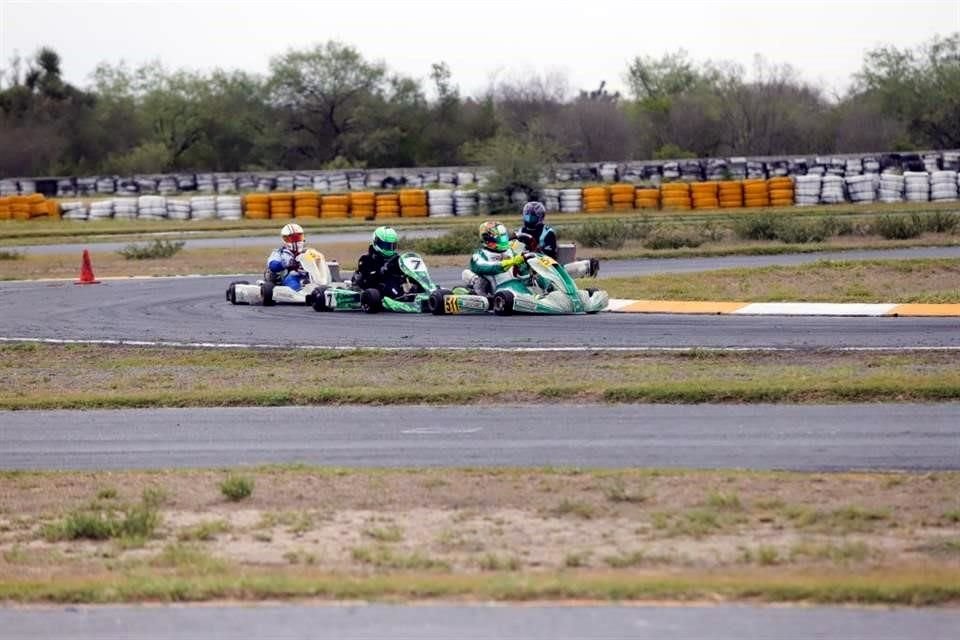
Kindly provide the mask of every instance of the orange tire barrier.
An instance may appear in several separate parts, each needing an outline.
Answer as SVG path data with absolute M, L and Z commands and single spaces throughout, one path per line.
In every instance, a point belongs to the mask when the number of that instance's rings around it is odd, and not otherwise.
M 350 205 L 351 217 L 367 219 L 373 219 L 375 216 L 375 194 L 372 192 L 351 192 L 350 197 Z
M 266 194 L 246 194 L 243 199 L 243 213 L 244 217 L 252 219 L 270 219 L 270 197 Z
M 308 191 L 299 191 L 294 193 L 294 217 L 299 218 L 320 218 L 320 198 L 318 192 Z
M 775 206 L 792 206 L 794 203 L 794 185 L 793 180 L 789 177 L 774 177 L 767 180 L 770 205 Z
M 350 196 L 345 194 L 332 194 L 321 196 L 321 218 L 347 218 L 350 214 Z
M 675 182 L 673 183 L 666 183 L 661 185 L 661 203 L 664 210 L 689 210 L 691 206 L 690 187 L 689 183 L 681 182 Z
M 269 194 L 269 199 L 270 219 L 288 219 L 293 217 L 294 206 L 293 203 L 293 195 L 290 193 L 281 192 Z
M 634 204 L 636 209 L 655 209 L 659 208 L 660 200 L 660 193 L 659 189 L 645 188 L 637 188 L 635 194 L 635 200 Z
M 400 206 L 399 195 L 395 193 L 389 193 L 385 194 L 378 194 L 375 199 L 375 219 L 388 218 L 394 218 L 400 216 Z
M 399 191 L 400 214 L 403 217 L 426 217 L 428 214 L 427 199 L 427 194 L 426 190 L 416 189 L 403 189 Z
M 711 181 L 706 182 L 694 183 L 690 184 L 691 198 L 691 202 L 694 209 L 714 209 L 719 207 L 718 192 L 718 183 Z
M 744 200 L 745 207 L 762 207 L 769 206 L 769 189 L 766 180 L 762 179 L 743 180 Z
M 719 206 L 722 208 L 739 208 L 744 206 L 744 198 L 743 185 L 741 181 L 723 181 L 718 183 L 718 194 Z
M 596 186 L 594 187 L 587 187 L 582 190 L 582 202 L 583 210 L 588 213 L 594 213 L 607 211 L 610 206 L 610 192 L 607 186 Z
M 11 219 L 12 215 L 11 204 L 11 198 L 7 197 L 0 197 L 0 220 L 7 220 Z

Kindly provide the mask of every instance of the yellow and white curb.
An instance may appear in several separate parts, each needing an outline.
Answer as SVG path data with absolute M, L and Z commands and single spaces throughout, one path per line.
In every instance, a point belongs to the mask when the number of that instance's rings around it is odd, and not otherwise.
M 766 315 L 791 316 L 900 316 L 923 317 L 927 316 L 952 317 L 960 317 L 960 304 L 908 304 L 820 303 L 798 302 L 755 303 L 710 301 L 629 300 L 624 299 L 611 299 L 607 308 L 608 312 L 621 313 L 705 314 L 710 315 Z

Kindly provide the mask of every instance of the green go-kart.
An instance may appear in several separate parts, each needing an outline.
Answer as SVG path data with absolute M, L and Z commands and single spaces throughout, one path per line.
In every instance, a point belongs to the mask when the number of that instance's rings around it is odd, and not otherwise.
M 484 313 L 488 311 L 490 302 L 486 296 L 473 294 L 460 287 L 452 290 L 440 287 L 431 278 L 423 258 L 415 252 L 404 252 L 398 256 L 398 264 L 401 271 L 406 277 L 405 294 L 395 298 L 384 296 L 378 288 L 367 288 L 322 286 L 315 291 L 312 304 L 314 310 L 319 312 L 349 310 L 358 310 L 369 314 L 384 311 L 404 313 L 430 313 L 434 315 Z
M 594 314 L 608 307 L 609 299 L 607 292 L 596 288 L 580 289 L 561 264 L 547 255 L 527 252 L 523 254 L 525 263 L 530 273 L 528 278 L 518 278 L 505 282 L 494 292 L 491 305 L 496 315 L 511 315 L 515 313 L 534 314 Z

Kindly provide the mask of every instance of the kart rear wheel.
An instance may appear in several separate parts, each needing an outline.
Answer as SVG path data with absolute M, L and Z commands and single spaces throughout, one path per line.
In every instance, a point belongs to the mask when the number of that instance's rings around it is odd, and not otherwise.
M 434 315 L 445 315 L 445 304 L 444 297 L 447 295 L 452 295 L 452 291 L 445 289 L 438 289 L 432 292 L 426 302 L 427 304 L 427 310 Z
M 263 306 L 272 306 L 276 304 L 273 298 L 274 283 L 269 282 L 265 282 L 261 284 L 261 297 Z
M 237 305 L 236 296 L 235 285 L 246 285 L 250 282 L 243 280 L 240 281 L 234 281 L 229 284 L 226 293 L 226 300 L 232 304 Z
M 514 297 L 513 292 L 504 290 L 496 292 L 493 297 L 493 310 L 496 315 L 505 316 L 513 315 L 514 301 Z
M 383 309 L 381 292 L 377 289 L 371 288 L 370 289 L 366 289 L 361 293 L 360 304 L 361 310 L 366 313 L 378 313 Z
M 318 286 L 312 294 L 313 297 L 312 304 L 313 309 L 317 312 L 328 312 L 332 310 L 326 303 L 326 299 L 325 292 L 327 288 L 326 286 Z

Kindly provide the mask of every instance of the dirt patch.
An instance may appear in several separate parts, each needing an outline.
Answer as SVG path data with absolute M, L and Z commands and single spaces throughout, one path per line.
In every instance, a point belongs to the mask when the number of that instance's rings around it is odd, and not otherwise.
M 639 471 L 610 472 L 493 470 L 381 471 L 263 469 L 246 472 L 256 483 L 251 498 L 230 503 L 219 492 L 224 472 L 4 474 L 0 483 L 0 578 L 75 575 L 185 557 L 191 566 L 208 562 L 251 567 L 303 565 L 325 571 L 361 575 L 407 569 L 460 573 L 496 570 L 535 572 L 580 568 L 618 571 L 642 568 L 706 570 L 766 566 L 875 569 L 906 564 L 960 568 L 960 474 L 845 473 L 841 474 Z M 147 540 L 50 539 L 49 529 L 79 510 L 116 509 L 139 502 L 145 489 L 162 496 L 159 526 Z

